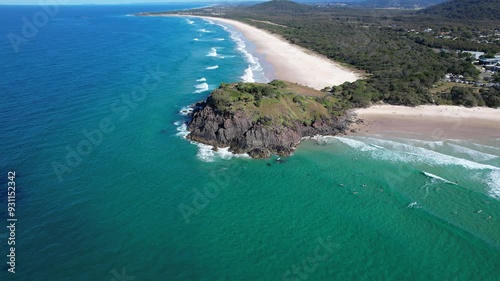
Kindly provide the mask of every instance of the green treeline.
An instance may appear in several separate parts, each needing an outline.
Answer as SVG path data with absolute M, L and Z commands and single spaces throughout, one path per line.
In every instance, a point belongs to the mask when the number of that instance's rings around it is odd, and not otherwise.
M 417 43 L 406 36 L 385 28 L 373 27 L 364 27 L 358 24 L 333 22 L 327 18 L 318 18 L 311 16 L 307 16 L 291 18 L 287 17 L 274 16 L 266 19 L 289 27 L 287 28 L 252 22 L 248 22 L 281 35 L 291 42 L 324 55 L 334 60 L 352 65 L 368 73 L 367 85 L 356 83 L 350 86 L 344 85 L 344 89 L 363 85 L 368 88 L 373 101 L 383 100 L 393 104 L 416 105 L 433 102 L 428 89 L 448 72 L 464 74 L 471 77 L 475 77 L 478 73 L 474 66 L 449 53 L 437 53 L 427 47 Z
M 462 74 L 466 80 L 475 80 L 480 72 L 470 62 L 460 58 L 456 52 L 441 52 L 428 47 L 433 44 L 428 38 L 424 39 L 409 32 L 393 28 L 390 24 L 399 21 L 406 25 L 416 16 L 404 12 L 387 14 L 377 10 L 361 9 L 362 13 L 353 16 L 353 9 L 321 9 L 317 9 L 291 2 L 273 1 L 246 8 L 237 8 L 227 12 L 226 16 L 243 21 L 282 36 L 291 42 L 326 56 L 331 59 L 353 66 L 366 72 L 366 80 L 334 87 L 330 90 L 336 94 L 351 99 L 352 103 L 358 106 L 366 106 L 371 102 L 383 101 L 391 104 L 414 105 L 434 103 L 438 100 L 445 100 L 446 96 L 434 97 L 430 90 L 436 82 L 440 81 L 446 73 Z M 494 102 L 483 99 L 484 105 L 494 106 Z M 269 21 L 279 25 L 273 25 L 251 20 Z M 453 103 L 451 96 L 447 103 Z

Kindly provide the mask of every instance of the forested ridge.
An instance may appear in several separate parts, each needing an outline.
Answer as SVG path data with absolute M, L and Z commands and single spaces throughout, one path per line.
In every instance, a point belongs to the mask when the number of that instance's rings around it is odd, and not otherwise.
M 420 14 L 435 15 L 455 19 L 477 19 L 500 20 L 500 1 L 496 0 L 451 0 L 425 9 L 419 12 Z

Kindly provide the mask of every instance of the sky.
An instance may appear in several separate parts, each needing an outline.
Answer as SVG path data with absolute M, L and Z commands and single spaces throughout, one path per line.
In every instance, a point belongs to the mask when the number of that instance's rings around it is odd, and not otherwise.
M 160 3 L 183 2 L 213 2 L 209 0 L 0 0 L 0 5 L 37 5 L 46 3 L 48 5 L 58 3 L 68 5 L 89 4 L 110 4 L 133 3 Z

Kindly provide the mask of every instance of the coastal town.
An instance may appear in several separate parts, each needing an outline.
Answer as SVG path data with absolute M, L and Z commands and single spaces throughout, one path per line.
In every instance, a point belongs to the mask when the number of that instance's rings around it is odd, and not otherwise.
M 499 76 L 500 68 L 500 55 L 496 55 L 491 58 L 487 58 L 484 52 L 466 51 L 462 51 L 461 53 L 466 55 L 466 57 L 475 59 L 472 62 L 480 72 L 477 78 L 471 77 L 466 77 L 460 74 L 448 73 L 443 77 L 442 82 L 451 82 L 475 86 L 480 87 L 496 87 L 500 86 L 500 80 Z

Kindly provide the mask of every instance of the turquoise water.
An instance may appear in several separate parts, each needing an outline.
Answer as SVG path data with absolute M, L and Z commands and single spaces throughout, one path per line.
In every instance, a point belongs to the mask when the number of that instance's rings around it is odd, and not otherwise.
M 221 82 L 265 80 L 259 63 L 246 52 L 238 33 L 199 19 L 153 17 L 141 18 L 126 15 L 134 12 L 186 8 L 196 6 L 179 4 L 167 6 L 99 6 L 65 7 L 15 53 L 7 37 L 0 37 L 1 148 L 0 169 L 0 221 L 7 226 L 6 200 L 7 172 L 15 169 L 17 186 L 16 275 L 7 272 L 7 231 L 0 232 L 0 256 L 4 258 L 0 280 L 152 280 L 499 280 L 500 240 L 500 146 L 488 146 L 456 140 L 436 141 L 376 136 L 324 137 L 304 142 L 293 156 L 281 162 L 234 157 L 223 150 L 217 153 L 183 139 L 186 118 L 180 111 L 204 97 Z M 40 7 L 0 7 L 0 32 L 4 34 L 22 32 L 22 16 L 31 17 Z

